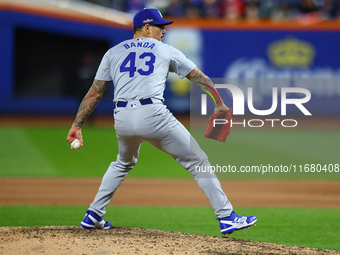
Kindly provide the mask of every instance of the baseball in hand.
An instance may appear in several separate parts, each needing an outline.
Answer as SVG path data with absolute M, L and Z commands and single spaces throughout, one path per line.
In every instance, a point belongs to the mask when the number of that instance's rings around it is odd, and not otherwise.
M 71 144 L 71 148 L 75 150 L 79 149 L 80 147 L 80 141 L 77 139 L 75 139 Z

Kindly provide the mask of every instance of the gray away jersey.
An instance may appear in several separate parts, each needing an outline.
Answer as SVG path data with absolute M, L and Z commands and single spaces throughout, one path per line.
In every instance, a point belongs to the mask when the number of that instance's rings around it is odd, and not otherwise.
M 114 87 L 114 101 L 130 101 L 148 98 L 155 98 L 164 101 L 163 94 L 165 87 L 165 82 L 169 71 L 174 72 L 182 79 L 197 66 L 190 60 L 179 50 L 169 45 L 152 38 L 140 37 L 141 38 L 132 39 L 124 41 L 107 51 L 102 60 L 95 77 L 96 80 L 113 81 Z

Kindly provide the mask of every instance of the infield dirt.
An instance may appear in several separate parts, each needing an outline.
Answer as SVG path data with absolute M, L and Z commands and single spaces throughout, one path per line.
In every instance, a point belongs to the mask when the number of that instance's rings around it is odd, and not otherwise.
M 44 227 L 16 227 L 10 228 L 6 227 L 0 228 L 0 236 L 1 240 L 0 249 L 0 254 L 25 254 L 29 255 L 42 254 L 71 254 L 75 255 L 86 254 L 92 254 L 96 255 L 103 254 L 213 254 L 217 255 L 228 254 L 340 254 L 336 251 L 324 250 L 259 242 L 241 240 L 225 237 L 215 237 L 199 235 L 178 233 L 174 232 L 128 227 L 117 227 L 110 230 L 85 230 L 80 227 L 68 226 L 46 226 Z

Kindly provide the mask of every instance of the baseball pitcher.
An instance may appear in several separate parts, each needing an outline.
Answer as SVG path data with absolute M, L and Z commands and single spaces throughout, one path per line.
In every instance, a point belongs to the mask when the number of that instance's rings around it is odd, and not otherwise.
M 164 101 L 163 95 L 166 79 L 169 72 L 174 72 L 181 78 L 186 77 L 210 95 L 215 104 L 214 113 L 228 112 L 229 108 L 224 104 L 209 77 L 202 73 L 190 59 L 177 49 L 162 42 L 166 33 L 165 26 L 173 23 L 173 21 L 165 20 L 157 9 L 143 9 L 135 15 L 133 21 L 134 35 L 133 39 L 124 41 L 108 50 L 104 56 L 98 69 L 92 85 L 79 107 L 77 114 L 67 137 L 68 142 L 72 143 L 77 138 L 83 147 L 81 130 L 82 126 L 101 98 L 109 82 L 112 81 L 114 85 L 114 111 L 115 127 L 119 149 L 116 161 L 112 162 L 103 177 L 99 190 L 81 223 L 82 227 L 89 229 L 108 229 L 112 227 L 111 223 L 102 218 L 106 213 L 105 209 L 117 189 L 136 164 L 139 156 L 141 143 L 146 141 L 161 150 L 171 155 L 176 161 L 193 175 L 199 186 L 210 202 L 220 223 L 221 233 L 225 234 L 248 227 L 256 223 L 257 218 L 253 216 L 246 217 L 237 215 L 222 189 L 219 181 L 214 173 L 200 172 L 195 169 L 211 169 L 208 158 L 188 131 L 172 114 L 163 103 Z

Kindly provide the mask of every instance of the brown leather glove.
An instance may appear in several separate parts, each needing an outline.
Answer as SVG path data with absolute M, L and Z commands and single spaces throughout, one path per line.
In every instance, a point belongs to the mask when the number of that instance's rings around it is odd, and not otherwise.
M 231 108 L 226 112 L 221 111 L 217 114 L 214 113 L 210 116 L 206 131 L 204 136 L 207 138 L 214 139 L 221 142 L 225 142 L 226 139 L 230 132 L 231 135 L 231 130 L 230 128 L 232 112 Z

